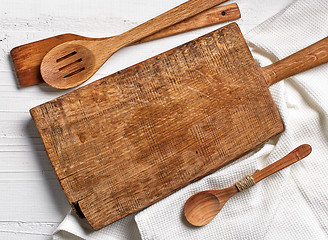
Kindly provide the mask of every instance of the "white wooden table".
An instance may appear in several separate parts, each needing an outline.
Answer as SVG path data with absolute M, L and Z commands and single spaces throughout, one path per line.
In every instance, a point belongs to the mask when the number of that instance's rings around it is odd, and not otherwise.
M 154 1 L 144 0 L 127 0 L 123 1 L 105 0 L 65 0 L 52 1 L 48 0 L 0 0 L 0 239 L 51 239 L 53 232 L 70 209 L 69 205 L 60 187 L 46 154 L 41 140 L 29 114 L 29 109 L 72 90 L 63 91 L 55 90 L 45 84 L 19 89 L 12 69 L 9 53 L 13 47 L 62 33 L 73 33 L 93 37 L 111 36 L 127 30 L 185 1 L 186 0 L 158 0 Z M 207 28 L 152 42 L 126 48 L 121 50 L 112 57 L 88 83 L 148 58 L 220 27 L 213 26 Z M 293 0 L 236 0 L 241 10 L 242 18 L 237 21 L 244 34 L 291 3 Z

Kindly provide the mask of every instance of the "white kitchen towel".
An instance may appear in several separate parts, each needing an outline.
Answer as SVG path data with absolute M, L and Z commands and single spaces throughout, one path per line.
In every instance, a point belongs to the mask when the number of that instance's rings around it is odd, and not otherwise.
M 289 78 L 270 87 L 270 91 L 277 105 L 285 125 L 285 131 L 252 152 L 208 176 L 184 188 L 172 195 L 136 214 L 127 217 L 96 232 L 92 231 L 86 222 L 77 218 L 74 214 L 70 213 L 60 225 L 54 235 L 54 239 L 157 239 L 268 239 L 328 239 L 328 79 L 328 64 L 316 68 Z M 247 41 L 255 58 L 262 67 L 283 58 L 323 38 L 328 36 L 328 7 L 327 0 L 296 0 L 288 8 L 261 24 L 246 35 Z M 201 228 L 191 227 L 183 217 L 183 206 L 186 200 L 194 193 L 208 189 L 218 189 L 230 186 L 243 177 L 274 162 L 289 152 L 294 148 L 306 142 L 312 146 L 313 152 L 305 159 L 271 176 L 244 192 L 236 195 L 228 201 L 217 217 L 209 224 Z

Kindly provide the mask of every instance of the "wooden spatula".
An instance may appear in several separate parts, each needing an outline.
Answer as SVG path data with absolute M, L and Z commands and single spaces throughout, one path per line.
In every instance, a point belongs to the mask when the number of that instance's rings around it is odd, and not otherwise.
M 257 66 L 239 29 L 237 24 L 230 24 L 213 32 L 135 65 L 92 83 L 32 109 L 31 114 L 40 134 L 51 162 L 69 202 L 80 216 L 85 216 L 94 229 L 99 229 L 129 214 L 144 208 L 176 191 L 191 182 L 212 172 L 262 144 L 272 137 L 283 131 L 284 127 L 280 115 L 267 87 L 284 78 L 328 61 L 328 42 L 327 38 L 287 58 L 265 68 Z
M 16 47 L 11 51 L 11 55 L 19 86 L 21 87 L 25 87 L 39 84 L 44 82 L 41 76 L 40 67 L 42 60 L 47 53 L 53 48 L 65 42 L 76 40 L 86 40 L 92 38 L 89 38 L 73 34 L 63 34 L 60 35 L 34 42 Z M 134 43 L 137 44 L 157 39 L 200 28 L 240 18 L 240 12 L 236 3 L 226 5 L 210 9 L 209 9 L 174 25 L 164 29 Z

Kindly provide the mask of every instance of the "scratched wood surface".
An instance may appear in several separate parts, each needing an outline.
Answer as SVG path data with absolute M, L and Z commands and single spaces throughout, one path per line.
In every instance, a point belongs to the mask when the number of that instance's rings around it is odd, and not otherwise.
M 170 194 L 194 180 L 208 174 L 254 148 L 283 130 L 283 125 L 260 69 L 255 63 L 237 24 L 231 24 L 207 35 L 104 78 L 49 102 L 31 109 L 31 114 L 40 134 L 51 162 L 69 201 L 78 213 L 86 218 L 94 229 L 99 229 L 131 213 L 144 208 Z

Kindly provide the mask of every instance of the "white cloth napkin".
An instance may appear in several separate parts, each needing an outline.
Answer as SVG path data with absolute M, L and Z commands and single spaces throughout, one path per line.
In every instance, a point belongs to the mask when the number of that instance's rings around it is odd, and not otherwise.
M 188 186 L 159 202 L 136 214 L 131 215 L 96 232 L 91 229 L 85 220 L 78 219 L 73 213 L 69 213 L 54 234 L 54 239 L 147 239 L 255 239 L 328 239 L 328 75 L 328 65 L 326 64 L 314 69 L 287 79 L 270 87 L 270 91 L 277 105 L 285 125 L 285 131 L 262 146 L 218 171 Z M 328 5 L 326 0 L 299 0 L 292 3 L 288 8 L 261 24 L 246 35 L 250 48 L 255 58 L 262 67 L 285 57 L 327 36 L 328 32 Z M 190 227 L 183 216 L 183 206 L 186 200 L 194 193 L 208 189 L 218 189 L 230 186 L 243 177 L 274 162 L 289 152 L 294 148 L 306 142 L 312 146 L 313 152 L 305 159 L 271 176 L 244 192 L 236 195 L 228 201 L 217 217 L 209 224 L 200 228 Z

